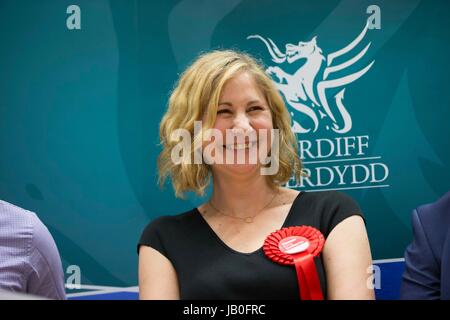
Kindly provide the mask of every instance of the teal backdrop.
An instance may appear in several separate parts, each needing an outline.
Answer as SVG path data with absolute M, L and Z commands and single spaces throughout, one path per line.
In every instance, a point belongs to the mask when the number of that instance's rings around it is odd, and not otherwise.
M 166 108 L 168 96 L 179 73 L 201 52 L 217 48 L 231 48 L 249 52 L 269 66 L 276 66 L 291 75 L 306 65 L 306 57 L 294 62 L 275 62 L 263 40 L 270 38 L 283 54 L 288 43 L 300 49 L 299 41 L 308 46 L 314 39 L 324 58 L 321 70 L 301 69 L 315 77 L 312 85 L 318 97 L 319 80 L 343 78 L 370 66 L 363 75 L 343 86 L 328 88 L 324 93 L 335 121 L 324 110 L 324 99 L 314 106 L 309 99 L 304 104 L 318 116 L 319 122 L 287 103 L 294 120 L 307 132 L 297 133 L 303 147 L 310 145 L 304 160 L 310 175 L 309 183 L 289 187 L 307 190 L 340 190 L 355 198 L 365 214 L 374 259 L 400 258 L 411 239 L 410 213 L 412 209 L 421 204 L 434 201 L 450 189 L 450 80 L 450 36 L 449 1 L 383 1 L 348 0 L 336 1 L 258 1 L 238 0 L 206 1 L 192 0 L 176 1 L 100 0 L 50 1 L 0 0 L 0 198 L 35 212 L 49 228 L 60 250 L 65 271 L 70 264 L 81 268 L 82 283 L 109 286 L 133 286 L 137 284 L 137 264 L 136 243 L 145 225 L 157 216 L 177 214 L 205 201 L 190 193 L 185 200 L 176 199 L 169 184 L 161 190 L 157 185 L 156 161 L 159 151 L 158 124 Z M 331 54 L 351 44 L 363 31 L 368 20 L 369 28 L 353 49 L 335 59 L 340 66 L 327 78 L 324 73 Z M 66 11 L 71 4 L 80 7 L 81 29 L 69 29 L 66 22 L 72 15 Z M 355 146 L 346 154 L 330 151 L 337 148 L 338 142 L 346 141 Z M 345 113 L 336 109 L 339 102 L 343 104 L 348 115 L 344 122 Z M 288 85 L 295 86 L 294 80 L 285 80 Z

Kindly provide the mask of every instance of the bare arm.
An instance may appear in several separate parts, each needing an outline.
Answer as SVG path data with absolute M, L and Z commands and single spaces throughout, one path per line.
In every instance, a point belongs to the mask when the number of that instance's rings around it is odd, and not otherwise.
M 326 241 L 323 253 L 325 267 L 328 287 L 328 299 L 333 300 L 342 300 L 346 299 L 357 300 L 374 299 L 374 293 L 373 289 L 368 287 L 368 279 L 371 274 L 367 273 L 368 268 L 372 265 L 372 261 L 369 243 L 363 219 L 359 216 L 354 215 L 347 218 L 337 225 L 330 233 Z
M 171 262 L 166 257 L 156 250 L 147 246 L 141 246 L 139 253 L 139 296 L 141 300 L 175 300 L 180 299 L 178 281 L 176 272 Z

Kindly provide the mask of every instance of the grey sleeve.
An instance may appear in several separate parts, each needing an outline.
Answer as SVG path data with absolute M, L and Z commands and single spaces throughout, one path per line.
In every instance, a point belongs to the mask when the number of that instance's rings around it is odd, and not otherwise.
M 56 245 L 53 238 L 48 230 L 42 222 L 33 213 L 33 235 L 28 262 L 29 271 L 26 276 L 26 289 L 27 293 L 52 299 L 65 299 L 64 276 L 61 259 Z

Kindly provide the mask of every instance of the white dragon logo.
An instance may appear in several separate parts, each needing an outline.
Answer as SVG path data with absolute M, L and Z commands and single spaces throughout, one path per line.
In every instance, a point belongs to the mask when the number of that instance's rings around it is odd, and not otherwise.
M 292 108 L 300 112 L 311 120 L 312 124 L 307 128 L 301 125 L 297 121 L 293 120 L 292 130 L 297 133 L 305 133 L 311 131 L 315 132 L 319 127 L 319 122 L 325 125 L 326 130 L 332 129 L 336 133 L 346 133 L 352 128 L 352 119 L 343 103 L 345 88 L 341 89 L 334 97 L 334 104 L 328 101 L 326 93 L 328 89 L 343 87 L 364 75 L 371 67 L 375 60 L 360 70 L 344 76 L 333 78 L 333 74 L 347 69 L 363 57 L 371 46 L 370 42 L 357 54 L 343 62 L 333 65 L 335 59 L 346 54 L 356 47 L 366 35 L 368 28 L 368 23 L 361 32 L 349 45 L 324 57 L 322 50 L 317 44 L 317 36 L 307 42 L 299 42 L 298 45 L 286 44 L 286 52 L 282 53 L 270 38 L 266 39 L 259 35 L 250 35 L 246 39 L 260 39 L 266 46 L 274 62 L 280 64 L 286 61 L 290 64 L 300 59 L 306 59 L 303 65 L 293 74 L 289 74 L 277 66 L 268 67 L 266 71 L 269 75 L 278 78 L 276 85 Z M 337 119 L 336 114 L 332 112 L 332 108 L 337 108 L 341 119 Z M 322 62 L 326 60 L 326 67 L 322 68 Z M 317 76 L 321 71 L 321 77 Z

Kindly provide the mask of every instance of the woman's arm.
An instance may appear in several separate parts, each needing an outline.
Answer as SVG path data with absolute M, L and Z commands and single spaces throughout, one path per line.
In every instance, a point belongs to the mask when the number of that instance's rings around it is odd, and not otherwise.
M 371 275 L 368 271 L 372 263 L 370 247 L 363 219 L 359 216 L 355 215 L 347 218 L 337 225 L 330 233 L 326 241 L 323 253 L 324 263 L 326 273 L 327 283 L 328 299 L 333 300 L 338 299 L 350 299 L 355 300 L 374 299 L 374 290 L 368 284 L 368 280 Z
M 176 272 L 171 262 L 166 257 L 156 250 L 147 246 L 141 246 L 139 253 L 139 297 L 143 300 L 175 300 L 180 299 L 178 281 Z

